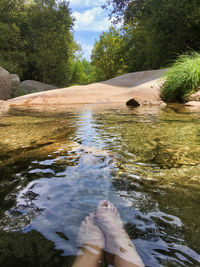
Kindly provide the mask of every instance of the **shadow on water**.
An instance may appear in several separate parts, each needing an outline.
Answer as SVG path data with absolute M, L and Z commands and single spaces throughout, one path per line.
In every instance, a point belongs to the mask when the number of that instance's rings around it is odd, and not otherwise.
M 89 106 L 81 110 L 49 113 L 15 111 L 0 118 L 1 131 L 0 136 L 0 182 L 0 199 L 1 203 L 0 216 L 0 266 L 71 266 L 73 258 L 77 251 L 76 239 L 80 224 L 85 217 L 96 208 L 100 199 L 108 199 L 116 205 L 120 213 L 126 229 L 134 243 L 146 266 L 200 266 L 200 228 L 199 224 L 200 184 L 199 180 L 200 166 L 199 133 L 200 129 L 199 122 L 200 113 L 192 113 L 186 114 L 179 109 L 179 113 L 172 108 L 162 110 L 155 108 L 141 108 L 133 109 L 122 107 L 101 108 L 97 109 Z

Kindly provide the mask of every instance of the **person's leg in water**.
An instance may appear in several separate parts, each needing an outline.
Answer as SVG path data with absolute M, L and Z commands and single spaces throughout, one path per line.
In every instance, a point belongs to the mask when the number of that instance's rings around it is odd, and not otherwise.
M 79 251 L 74 263 L 72 267 L 100 267 L 104 255 L 103 255 L 105 243 L 104 236 L 99 227 L 95 224 L 94 219 L 95 216 L 93 212 L 90 215 L 85 218 L 81 225 L 79 230 L 78 241 Z
M 111 202 L 103 200 L 105 201 L 100 201 L 95 215 L 95 221 L 103 233 L 105 238 L 105 245 L 104 250 L 107 254 L 107 259 L 111 259 L 111 264 L 117 267 L 129 267 L 144 266 L 144 265 L 129 237 L 125 230 L 124 231 L 122 220 L 121 222 L 120 216 L 115 206 Z
M 105 201 L 100 201 L 97 209 L 95 215 L 93 213 L 86 217 L 86 218 L 81 225 L 79 233 L 78 241 L 80 250 L 73 266 L 74 267 L 99 267 L 101 261 L 103 257 L 103 252 L 105 252 L 105 257 L 108 263 L 116 267 L 135 267 L 144 266 L 144 265 L 129 237 L 124 229 L 120 216 L 117 210 L 111 202 L 104 200 Z

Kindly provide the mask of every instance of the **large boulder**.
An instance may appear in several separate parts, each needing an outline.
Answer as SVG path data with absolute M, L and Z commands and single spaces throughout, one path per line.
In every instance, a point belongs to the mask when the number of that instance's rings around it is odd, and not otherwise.
M 15 89 L 14 88 L 12 96 L 15 97 L 16 97 L 32 93 L 40 92 L 45 91 L 56 89 L 58 87 L 51 85 L 47 84 L 32 80 L 28 80 L 21 82 L 19 86 Z
M 155 70 L 151 71 L 146 71 L 123 75 L 113 79 L 103 82 L 95 83 L 83 86 L 75 86 L 47 91 L 30 94 L 15 98 L 7 101 L 11 107 L 21 106 L 26 107 L 31 106 L 38 107 L 44 105 L 48 108 L 54 105 L 81 104 L 95 104 L 104 103 L 109 105 L 112 103 L 121 103 L 125 104 L 129 100 L 133 98 L 141 105 L 149 105 L 153 106 L 156 105 L 160 107 L 164 106 L 166 104 L 162 102 L 160 94 L 160 88 L 163 84 L 163 80 L 157 78 L 161 77 L 166 70 Z
M 8 71 L 4 69 L 0 66 L 0 99 L 2 100 L 6 100 L 11 98 L 11 80 L 10 75 Z

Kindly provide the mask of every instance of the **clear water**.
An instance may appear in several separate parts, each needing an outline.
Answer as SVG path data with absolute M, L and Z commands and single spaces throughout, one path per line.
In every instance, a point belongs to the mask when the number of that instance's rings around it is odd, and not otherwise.
M 133 109 L 121 106 L 113 106 L 109 107 L 101 106 L 96 107 L 91 105 L 77 108 L 65 108 L 55 111 L 21 111 L 13 110 L 8 114 L 0 115 L 0 199 L 1 203 L 0 214 L 0 266 L 71 266 L 77 251 L 76 240 L 79 227 L 82 221 L 88 214 L 96 209 L 99 200 L 108 199 L 118 208 L 126 230 L 129 234 L 146 266 L 200 266 L 200 150 L 200 112 L 186 110 L 180 106 L 170 107 L 163 110 L 155 107 Z

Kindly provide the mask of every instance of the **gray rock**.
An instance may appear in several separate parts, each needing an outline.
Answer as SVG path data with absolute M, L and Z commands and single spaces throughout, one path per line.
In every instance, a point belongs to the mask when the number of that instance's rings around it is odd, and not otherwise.
M 20 79 L 18 75 L 16 74 L 10 74 L 11 82 L 11 89 L 16 89 L 20 84 Z
M 45 91 L 56 89 L 58 87 L 51 85 L 47 84 L 36 81 L 31 80 L 28 80 L 21 82 L 19 86 L 14 90 L 13 91 L 13 97 L 16 97 L 32 93 L 40 92 Z
M 9 72 L 1 67 L 0 68 L 0 99 L 3 100 L 10 99 L 11 97 L 11 80 Z
M 129 100 L 126 102 L 127 107 L 128 106 L 137 107 L 141 105 L 133 98 Z

